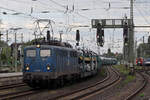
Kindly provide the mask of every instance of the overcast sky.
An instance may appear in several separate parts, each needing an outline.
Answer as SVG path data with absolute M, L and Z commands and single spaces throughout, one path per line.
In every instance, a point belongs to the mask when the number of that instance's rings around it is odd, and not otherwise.
M 4 34 L 6 34 L 5 31 L 10 28 L 14 27 L 20 27 L 24 29 L 18 31 L 17 39 L 17 43 L 21 41 L 20 37 L 21 37 L 20 33 L 24 33 L 24 41 L 32 40 L 34 38 L 33 34 L 35 27 L 35 23 L 34 23 L 36 19 L 49 19 L 54 21 L 56 23 L 52 23 L 52 24 L 54 31 L 55 37 L 59 37 L 59 31 L 63 31 L 64 35 L 63 36 L 63 40 L 66 41 L 70 42 L 75 45 L 75 32 L 78 28 L 79 29 L 81 34 L 81 45 L 82 47 L 84 43 L 84 46 L 91 49 L 95 51 L 97 51 L 95 29 L 91 29 L 91 19 L 111 19 L 115 18 L 115 19 L 119 18 L 120 19 L 124 17 L 125 14 L 129 19 L 130 15 L 129 9 L 128 9 L 130 5 L 130 1 L 128 0 L 0 0 L 0 18 L 2 21 L 1 29 Z M 103 48 L 101 48 L 101 52 L 107 52 L 107 48 L 111 48 L 113 52 L 122 52 L 122 47 L 123 42 L 122 29 L 106 29 L 105 32 L 105 44 Z M 135 0 L 134 7 L 134 21 L 135 25 L 150 25 L 150 20 L 149 22 L 150 14 L 150 10 L 149 5 L 150 7 L 150 1 L 148 0 Z M 145 41 L 147 40 L 148 33 L 150 29 L 135 29 L 135 39 L 137 39 L 139 45 L 142 36 L 146 36 Z M 10 31 L 9 37 L 10 39 L 10 43 L 14 42 L 13 33 L 13 32 Z M 79 25 L 88 25 L 89 27 L 82 28 L 76 27 L 72 28 L 72 26 L 77 26 Z M 2 40 L 6 40 L 6 36 L 4 35 Z M 69 26 L 70 29 L 67 33 L 66 30 Z M 42 23 L 41 26 L 43 26 L 47 23 Z M 43 34 L 46 35 L 45 31 Z M 5 14 L 3 13 L 6 12 Z

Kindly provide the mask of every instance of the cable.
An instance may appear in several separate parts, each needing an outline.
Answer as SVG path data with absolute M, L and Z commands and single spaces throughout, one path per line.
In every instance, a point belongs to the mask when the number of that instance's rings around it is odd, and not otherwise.
M 46 5 L 48 6 L 48 10 L 50 8 L 49 5 L 46 3 L 40 2 L 42 1 L 37 0 L 37 1 L 34 2 L 39 2 L 40 5 L 44 5 L 45 6 L 42 7 L 47 8 L 45 5 Z M 19 3 L 25 4 L 23 3 L 30 4 L 27 2 L 23 1 L 11 0 L 12 1 Z M 60 12 L 64 12 L 61 10 L 57 9 L 53 7 L 53 9 L 54 9 Z M 52 7 L 52 6 L 51 5 L 51 7 Z
M 22 14 L 29 17 L 33 19 L 39 19 L 35 17 L 34 17 L 29 14 L 28 14 L 21 12 L 11 9 L 10 9 L 3 7 L 0 6 L 0 8 L 6 10 L 14 12 L 18 14 Z
M 146 17 L 144 16 L 140 9 L 137 9 L 139 8 L 135 6 L 137 10 L 144 19 L 147 24 L 150 24 Z
M 27 2 L 19 0 L 20 1 L 16 0 L 11 0 L 9 1 L 20 3 L 25 4 L 25 2 L 28 6 L 29 2 Z
M 83 15 L 82 15 L 78 12 L 75 12 L 76 14 L 83 18 L 90 20 L 91 19 L 87 17 Z
M 144 11 L 146 15 L 149 14 L 149 10 L 148 13 L 144 10 L 148 10 L 149 6 L 146 7 L 146 5 L 144 5 L 140 7 L 145 9 L 142 11 L 140 11 L 144 13 Z M 144 8 L 145 6 L 146 8 L 147 9 Z M 138 8 L 139 10 L 139 5 Z M 141 5 L 142 5 L 142 4 L 141 3 Z M 144 7 L 143 8 L 143 6 L 144 6 Z
M 69 10 L 69 12 L 72 11 L 72 10 L 68 8 L 68 6 L 65 7 L 65 6 L 61 4 L 56 2 L 57 1 L 49 0 L 50 1 L 61 7 L 62 7 L 67 10 Z M 75 12 L 74 13 L 80 16 L 89 20 L 91 18 L 89 18 L 85 16 L 80 14 L 81 13 Z
M 67 7 L 61 4 L 56 2 L 56 1 L 53 0 L 48 0 L 55 4 L 61 7 L 63 7 L 66 11 Z M 43 7 L 45 7 L 46 8 L 45 5 L 47 5 L 48 6 L 48 8 L 50 8 L 48 4 L 40 1 L 41 1 L 37 0 L 37 2 L 39 2 L 41 4 L 44 5 Z M 75 12 L 78 15 L 84 18 L 89 19 L 88 17 L 85 16 L 80 14 L 78 12 Z M 60 12 L 63 12 L 64 13 L 65 11 L 59 9 L 57 9 L 53 7 L 53 9 L 54 9 Z M 18 2 L 18 3 L 25 3 L 25 2 L 22 1 L 12 0 L 12 1 Z M 68 10 L 70 10 L 71 11 L 71 9 L 68 8 Z M 27 2 L 26 3 L 27 3 Z M 51 7 L 52 7 L 52 6 Z
M 57 1 L 49 0 L 50 1 L 57 5 L 60 5 L 58 6 L 62 7 L 66 9 L 66 7 L 65 6 L 61 4 L 56 2 Z
M 47 8 L 50 8 L 51 9 L 48 4 L 40 1 L 37 1 L 41 4 L 44 5 L 44 6 L 46 9 L 45 5 L 49 7 Z M 51 6 L 52 8 L 60 12 L 63 12 L 64 14 L 65 11 L 58 9 L 55 8 Z
M 142 41 L 143 37 L 143 35 L 141 38 L 137 40 L 137 42 Z M 145 34 L 144 37 L 148 37 L 149 35 L 150 34 Z

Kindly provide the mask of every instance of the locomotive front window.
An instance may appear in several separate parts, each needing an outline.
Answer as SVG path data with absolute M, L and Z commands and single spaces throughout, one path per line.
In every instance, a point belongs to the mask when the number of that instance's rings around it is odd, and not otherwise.
M 28 57 L 35 57 L 36 55 L 36 50 L 27 50 L 26 55 Z
M 51 56 L 51 50 L 40 50 L 40 56 L 43 57 L 47 57 Z

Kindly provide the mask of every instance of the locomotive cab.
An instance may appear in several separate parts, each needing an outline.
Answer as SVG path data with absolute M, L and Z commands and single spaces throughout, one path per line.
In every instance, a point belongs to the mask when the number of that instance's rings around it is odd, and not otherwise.
M 29 72 L 40 72 L 42 71 L 47 72 L 51 71 L 51 67 L 49 67 L 53 65 L 51 64 L 53 63 L 50 59 L 52 55 L 51 53 L 51 49 L 46 48 L 42 49 L 38 48 L 38 49 L 33 48 L 31 49 L 26 49 L 25 52 L 24 56 L 25 54 L 24 61 L 24 71 Z

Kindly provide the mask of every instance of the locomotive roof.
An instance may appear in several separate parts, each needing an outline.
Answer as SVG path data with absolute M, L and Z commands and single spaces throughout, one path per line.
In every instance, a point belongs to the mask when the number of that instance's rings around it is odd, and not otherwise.
M 51 48 L 64 49 L 78 51 L 76 49 L 65 47 L 59 46 L 47 45 L 40 45 L 39 49 L 40 48 Z M 24 47 L 27 49 L 32 48 L 39 48 L 37 46 L 39 45 L 31 45 L 29 46 Z

